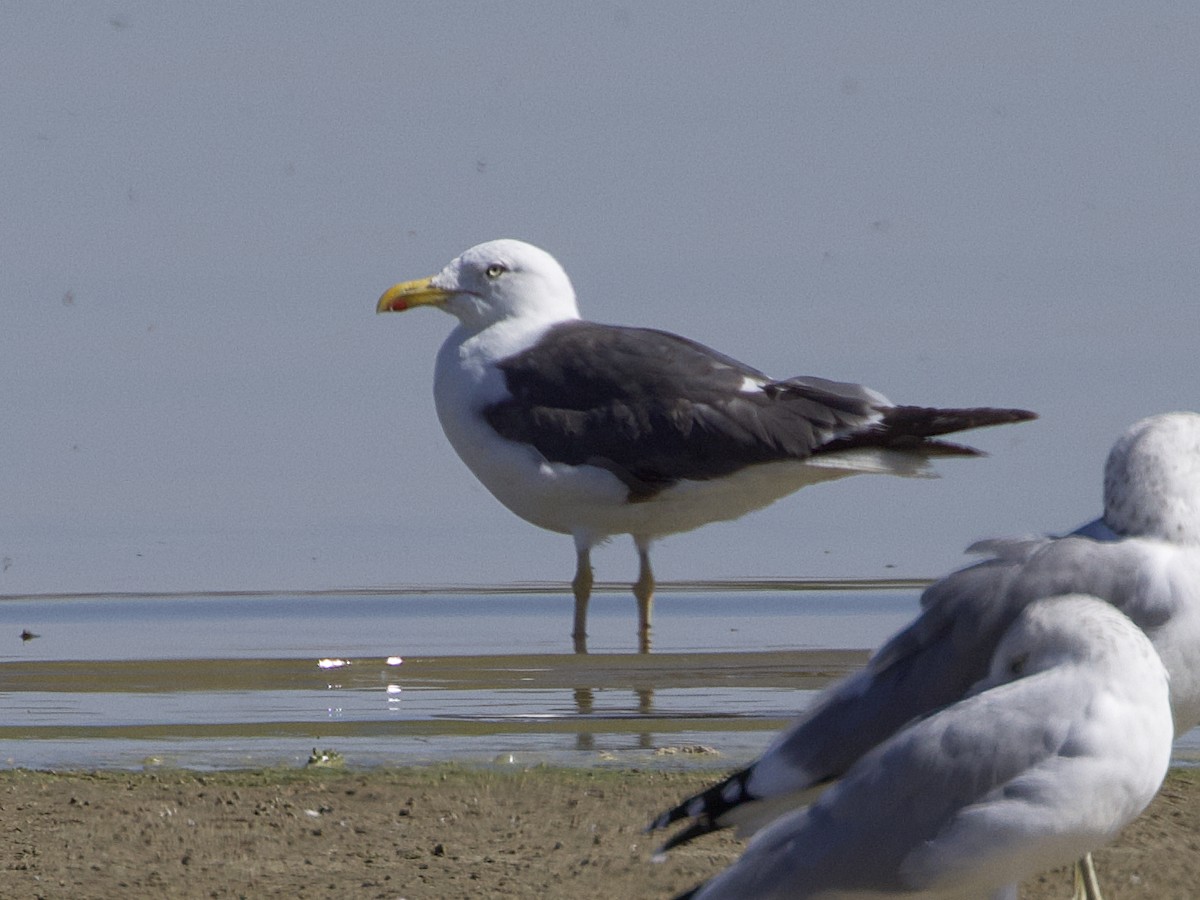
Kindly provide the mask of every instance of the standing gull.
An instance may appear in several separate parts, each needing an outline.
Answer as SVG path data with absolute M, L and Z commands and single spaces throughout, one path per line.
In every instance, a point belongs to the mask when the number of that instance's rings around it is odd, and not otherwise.
M 942 578 L 923 593 L 921 616 L 885 644 L 860 672 L 832 686 L 751 765 L 659 816 L 650 827 L 658 829 L 685 818 L 692 823 L 668 842 L 665 850 L 711 831 L 734 825 L 749 834 L 785 811 L 810 801 L 816 792 L 845 773 L 861 757 L 912 720 L 959 700 L 987 671 L 988 662 L 1003 632 L 1029 603 L 1049 595 L 1078 592 L 1094 595 L 1116 606 L 1150 637 L 1170 676 L 1171 703 L 1176 736 L 1200 724 L 1200 413 L 1179 412 L 1152 416 L 1133 425 L 1114 443 L 1104 470 L 1104 516 L 1063 537 L 986 541 L 971 549 L 992 554 L 990 559 Z
M 687 896 L 702 900 L 903 897 L 937 900 L 1017 897 L 1017 881 L 1071 860 L 1109 841 L 1148 805 L 1161 784 L 1169 764 L 1173 732 L 1166 671 L 1146 635 L 1110 604 L 1082 594 L 1033 601 L 1007 628 L 992 657 L 989 673 L 965 698 L 906 727 L 859 759 L 838 782 L 808 807 L 783 816 L 753 838 L 741 860 Z
M 571 282 L 558 262 L 543 250 L 515 240 L 497 240 L 470 248 L 435 276 L 394 285 L 378 300 L 378 313 L 435 305 L 460 320 L 437 355 L 433 392 L 439 419 L 453 447 L 478 479 L 512 512 L 541 528 L 573 536 L 576 549 L 574 637 L 576 651 L 586 651 L 586 612 L 592 586 L 591 547 L 613 535 L 632 535 L 641 565 L 634 592 L 638 602 L 640 648 L 648 651 L 654 581 L 648 550 L 656 538 L 743 516 L 809 484 L 859 473 L 922 475 L 927 456 L 975 456 L 978 450 L 934 439 L 964 429 L 1032 419 L 1033 413 L 1015 409 L 935 409 L 894 405 L 869 387 L 810 377 L 777 380 L 695 342 L 661 331 L 596 324 L 581 320 Z

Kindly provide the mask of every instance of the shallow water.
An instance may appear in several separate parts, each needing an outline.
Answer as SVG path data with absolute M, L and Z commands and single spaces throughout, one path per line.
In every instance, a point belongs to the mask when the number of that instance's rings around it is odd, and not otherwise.
M 41 768 L 130 768 L 156 764 L 214 768 L 303 763 L 315 747 L 336 749 L 351 765 L 398 764 L 450 759 L 528 763 L 726 766 L 752 757 L 823 685 L 863 664 L 868 651 L 916 613 L 918 587 L 869 589 L 858 583 L 845 589 L 663 592 L 656 600 L 653 654 L 636 654 L 634 601 L 622 592 L 595 595 L 589 615 L 589 655 L 569 653 L 570 599 L 558 593 L 366 594 L 37 598 L 0 600 L 0 711 L 0 765 Z M 688 751 L 707 745 L 720 746 L 721 756 Z M 22 629 L 39 636 L 22 642 Z

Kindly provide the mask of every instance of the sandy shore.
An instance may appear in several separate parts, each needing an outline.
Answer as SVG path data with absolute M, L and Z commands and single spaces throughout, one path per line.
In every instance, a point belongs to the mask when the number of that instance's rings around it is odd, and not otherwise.
M 675 852 L 665 864 L 648 861 L 655 842 L 640 830 L 651 815 L 681 796 L 714 780 L 713 772 L 547 769 L 516 771 L 443 767 L 356 771 L 320 769 L 201 773 L 174 771 L 73 773 L 0 771 L 0 816 L 3 832 L 0 896 L 18 898 L 125 898 L 142 895 L 181 898 L 435 898 L 524 897 L 535 898 L 668 897 L 720 869 L 739 853 L 739 843 L 721 835 Z M 1200 771 L 1174 771 L 1152 807 L 1097 859 L 1106 899 L 1189 900 L 1200 895 Z M 1067 871 L 1046 874 L 1023 887 L 1021 897 L 1066 900 L 1071 891 Z

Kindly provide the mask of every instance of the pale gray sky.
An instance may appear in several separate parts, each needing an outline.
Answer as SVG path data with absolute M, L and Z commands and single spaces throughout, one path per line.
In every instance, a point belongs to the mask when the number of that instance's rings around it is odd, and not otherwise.
M 1200 404 L 1200 67 L 1200 9 L 1192 3 L 901 3 L 850 4 L 282 3 L 5 3 L 0 9 L 0 554 L 0 592 L 286 588 L 568 579 L 574 563 L 570 541 L 518 521 L 469 476 L 438 429 L 431 398 L 432 359 L 452 320 L 429 310 L 376 318 L 374 300 L 392 281 L 431 274 L 464 248 L 488 238 L 517 237 L 542 245 L 566 265 L 589 318 L 678 330 L 778 376 L 811 374 L 866 383 L 905 404 L 1026 406 L 1043 414 L 1041 422 L 971 435 L 991 459 L 942 463 L 937 482 L 860 478 L 812 488 L 741 521 L 663 540 L 654 554 L 659 577 L 936 575 L 963 563 L 962 548 L 982 536 L 1069 528 L 1099 512 L 1102 461 L 1115 435 L 1138 417 Z M 625 538 L 595 555 L 599 579 L 632 579 L 636 560 Z

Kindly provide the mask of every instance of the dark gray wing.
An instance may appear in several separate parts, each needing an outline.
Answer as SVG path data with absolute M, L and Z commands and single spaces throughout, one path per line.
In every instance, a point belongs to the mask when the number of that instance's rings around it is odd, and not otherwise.
M 938 410 L 895 406 L 865 386 L 809 377 L 770 382 L 761 372 L 695 342 L 661 331 L 574 321 L 555 325 L 533 346 L 498 363 L 511 397 L 481 411 L 491 426 L 505 438 L 535 446 L 548 460 L 576 465 L 589 463 L 612 471 L 628 486 L 631 500 L 645 499 L 683 479 L 704 480 L 726 476 L 746 466 L 870 446 L 924 453 L 976 454 L 972 449 L 930 440 L 932 436 L 971 427 L 1033 418 L 1022 410 Z
M 532 444 L 549 460 L 571 464 L 593 464 L 609 469 L 629 486 L 632 500 L 647 497 L 680 480 L 718 478 L 755 463 L 806 458 L 834 437 L 852 432 L 878 418 L 879 396 L 860 386 L 810 379 L 770 383 L 762 373 L 699 344 L 665 332 L 570 321 L 552 327 L 536 345 L 499 363 L 512 398 L 485 408 L 482 412 L 495 431 L 512 440 Z M 763 384 L 762 390 L 744 390 L 747 380 Z

